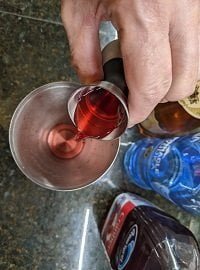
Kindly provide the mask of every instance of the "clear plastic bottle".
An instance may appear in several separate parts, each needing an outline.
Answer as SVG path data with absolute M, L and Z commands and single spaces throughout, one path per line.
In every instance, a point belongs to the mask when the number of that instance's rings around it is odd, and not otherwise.
M 140 197 L 129 193 L 122 193 L 116 197 L 108 214 L 103 227 L 101 234 L 102 239 L 113 270 L 200 270 L 200 256 L 198 244 L 193 234 L 176 219 L 159 209 L 154 205 Z
M 151 139 L 149 138 L 140 140 L 132 144 L 125 154 L 124 163 L 125 169 L 129 177 L 130 182 L 134 183 L 140 187 L 145 189 L 154 190 L 185 210 L 197 215 L 200 215 L 200 133 L 196 133 L 187 136 L 164 139 Z

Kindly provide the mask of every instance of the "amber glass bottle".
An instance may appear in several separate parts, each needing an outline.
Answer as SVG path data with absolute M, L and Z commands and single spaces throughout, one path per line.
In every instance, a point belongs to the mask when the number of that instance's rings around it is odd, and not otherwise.
M 177 102 L 160 103 L 156 107 L 146 120 L 139 124 L 139 128 L 142 134 L 153 136 L 162 137 L 168 136 L 181 135 L 193 132 L 200 130 L 200 81 L 198 81 L 196 85 L 194 93 L 189 97 Z

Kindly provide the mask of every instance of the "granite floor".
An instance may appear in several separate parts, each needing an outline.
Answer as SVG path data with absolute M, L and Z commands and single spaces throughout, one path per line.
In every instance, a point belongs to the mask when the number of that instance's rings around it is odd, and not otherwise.
M 51 270 L 60 270 L 64 269 L 71 270 L 105 270 L 110 269 L 99 236 L 99 231 L 108 210 L 115 196 L 123 191 L 130 190 L 138 193 L 158 205 L 166 211 L 176 217 L 192 231 L 200 242 L 200 219 L 181 210 L 154 193 L 144 191 L 134 186 L 128 185 L 122 169 L 122 161 L 124 152 L 128 146 L 127 142 L 138 138 L 137 128 L 127 131 L 122 138 L 119 155 L 112 169 L 100 181 L 80 191 L 66 192 L 58 192 L 47 190 L 36 185 L 30 181 L 20 172 L 11 156 L 8 139 L 8 131 L 11 118 L 18 103 L 32 90 L 46 83 L 57 81 L 77 81 L 77 77 L 70 65 L 70 58 L 68 42 L 60 18 L 60 10 L 59 1 L 52 0 L 48 1 L 0 1 L 0 70 L 1 74 L 0 85 L 0 209 L 1 216 L 0 221 L 0 270 L 14 269 L 21 270 L 28 269 Z M 111 37 L 107 37 L 107 25 L 105 24 L 101 30 L 102 37 L 106 43 Z M 88 220 L 87 233 L 83 240 L 83 228 L 86 221 Z

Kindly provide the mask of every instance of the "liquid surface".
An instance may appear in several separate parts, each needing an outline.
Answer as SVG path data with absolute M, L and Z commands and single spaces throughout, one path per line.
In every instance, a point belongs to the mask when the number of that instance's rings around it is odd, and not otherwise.
M 123 108 L 119 100 L 113 95 L 108 91 L 101 88 L 98 88 L 93 91 L 81 97 L 81 98 L 76 108 L 75 113 L 75 123 L 78 129 L 79 133 L 79 138 L 88 137 L 102 138 L 109 134 L 116 128 L 117 128 L 122 121 L 124 116 Z
M 84 144 L 84 140 L 82 140 L 78 137 L 77 136 L 77 131 L 75 127 L 71 125 L 63 124 L 57 124 L 59 125 L 54 126 L 49 133 L 47 141 L 49 147 L 51 151 L 56 157 L 64 159 L 70 159 L 75 157 L 80 154 L 83 148 Z

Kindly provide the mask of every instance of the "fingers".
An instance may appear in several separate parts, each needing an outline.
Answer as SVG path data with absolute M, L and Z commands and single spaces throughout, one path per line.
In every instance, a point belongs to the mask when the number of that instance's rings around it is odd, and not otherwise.
M 198 29 L 198 10 L 197 5 L 190 5 L 189 8 L 187 4 L 187 9 L 185 12 L 184 7 L 177 9 L 181 12 L 176 12 L 176 16 L 174 15 L 169 33 L 170 43 L 171 47 L 172 65 L 172 83 L 170 88 L 165 98 L 169 101 L 176 101 L 184 98 L 190 95 L 194 92 L 195 85 L 197 81 L 198 77 L 199 59 L 199 52 Z M 184 21 L 183 18 L 183 13 L 184 15 Z
M 100 48 L 98 36 L 98 31 L 97 29 L 87 28 L 82 27 L 82 29 L 80 33 L 78 38 L 71 38 L 70 47 L 71 45 L 71 50 L 72 64 L 74 67 L 78 75 L 81 82 L 86 83 L 90 83 L 98 81 L 102 79 L 103 78 L 102 63 L 101 49 Z
M 198 65 L 198 80 L 200 80 L 200 19 L 199 21 L 199 27 L 198 40 L 199 48 L 198 53 L 199 55 L 198 60 L 199 58 Z
M 129 127 L 144 120 L 151 112 L 154 108 L 163 98 L 166 94 L 171 84 L 171 53 L 168 39 L 168 35 L 165 36 L 146 31 L 145 29 L 142 29 L 138 26 L 131 29 L 127 27 L 125 29 L 121 29 L 119 34 L 121 45 L 121 49 L 124 65 L 126 79 L 129 90 L 128 104 L 130 116 Z
M 148 5 L 145 11 L 145 18 L 141 15 L 141 11 L 145 2 L 133 2 L 135 15 L 131 19 L 128 14 L 124 19 L 120 11 L 115 18 L 115 24 L 119 30 L 119 35 L 126 79 L 129 90 L 129 94 L 128 103 L 130 115 L 129 127 L 145 119 L 159 102 L 174 101 L 180 100 L 193 93 L 196 82 L 198 78 L 199 62 L 199 42 L 198 38 L 199 8 L 200 4 L 199 0 L 193 0 L 191 5 L 187 0 L 173 2 L 170 10 L 170 5 L 166 6 L 159 5 L 154 9 L 151 10 Z M 137 6 L 137 3 L 142 3 L 142 6 Z M 153 14 L 154 11 L 159 14 Z
M 64 26 L 66 30 L 69 41 L 70 46 L 72 63 L 78 75 L 81 82 L 86 83 L 91 83 L 103 79 L 102 60 L 101 52 L 98 33 L 99 23 L 99 19 L 94 15 L 95 13 L 91 4 L 89 5 L 90 1 L 78 1 L 79 5 L 76 5 L 77 1 L 70 0 L 66 1 L 62 1 L 62 10 L 61 14 Z
M 89 83 L 103 79 L 102 59 L 98 34 L 99 24 L 103 13 L 108 13 L 115 26 L 119 31 L 119 36 L 124 66 L 126 80 L 129 90 L 128 104 L 130 116 L 129 127 L 144 120 L 159 102 L 176 101 L 192 94 L 197 79 L 200 79 L 200 70 L 199 61 L 200 54 L 198 33 L 198 29 L 200 9 L 200 0 L 164 1 L 105 1 L 106 12 L 101 10 L 99 13 L 97 7 L 104 1 L 68 0 L 62 0 L 62 19 L 68 36 L 71 52 L 72 62 L 82 82 Z

